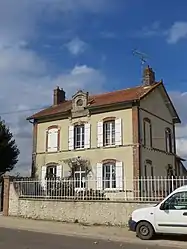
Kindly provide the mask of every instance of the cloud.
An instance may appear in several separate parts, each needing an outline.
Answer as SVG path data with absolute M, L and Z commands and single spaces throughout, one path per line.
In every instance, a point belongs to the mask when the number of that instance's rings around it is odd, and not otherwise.
M 53 88 L 57 85 L 59 85 L 67 91 L 67 96 L 71 97 L 76 90 L 81 89 L 85 89 L 94 92 L 101 91 L 106 80 L 104 75 L 100 71 L 86 65 L 79 65 L 61 74 L 55 75 L 50 75 L 48 65 L 32 51 L 14 48 L 12 46 L 9 50 L 3 51 L 2 56 L 0 59 L 0 91 L 4 93 L 0 100 L 0 114 L 11 112 L 8 116 L 8 114 L 1 115 L 5 120 L 13 133 L 21 152 L 19 162 L 15 171 L 20 171 L 25 174 L 30 172 L 32 147 L 32 126 L 25 118 L 37 110 L 24 112 L 24 110 L 28 110 L 32 108 L 41 108 L 52 104 L 52 100 Z M 16 58 L 20 58 L 20 63 L 16 63 Z M 19 65 L 13 67 L 14 63 Z M 23 170 L 23 161 L 25 165 Z
M 166 33 L 167 33 L 167 42 L 171 44 L 175 44 L 182 39 L 183 39 L 187 38 L 187 22 L 182 22 L 176 21 Z
M 143 38 L 147 38 L 151 37 L 160 36 L 164 38 L 168 44 L 175 44 L 181 40 L 187 38 L 187 22 L 183 21 L 177 21 L 172 24 L 171 27 L 170 27 L 166 29 L 162 29 L 161 26 L 160 22 L 157 21 L 155 22 L 149 26 L 145 26 L 139 31 L 134 32 L 132 36 L 134 37 Z
M 108 39 L 116 39 L 117 37 L 117 36 L 114 32 L 104 31 L 100 33 L 101 37 L 101 38 Z
M 66 46 L 71 54 L 73 55 L 77 55 L 76 56 L 81 54 L 86 50 L 88 46 L 87 43 L 86 43 L 77 37 L 76 37 L 66 44 Z
M 52 90 L 57 84 L 61 86 L 66 90 L 69 97 L 78 89 L 82 88 L 94 92 L 102 90 L 105 80 L 105 76 L 98 70 L 86 65 L 77 65 L 67 70 L 64 66 L 61 73 L 56 73 L 51 69 L 56 66 L 45 58 L 41 57 L 38 50 L 30 47 L 30 44 L 40 38 L 40 30 L 41 26 L 53 22 L 55 18 L 61 18 L 61 22 L 65 22 L 64 15 L 69 18 L 86 13 L 104 13 L 112 6 L 114 6 L 116 1 L 112 0 L 43 0 L 0 0 L 0 91 L 2 93 L 0 97 L 0 115 L 6 122 L 13 133 L 21 152 L 20 159 L 15 172 L 19 171 L 25 174 L 29 175 L 31 166 L 32 130 L 32 126 L 25 118 L 38 110 L 28 111 L 23 110 L 38 109 L 52 104 Z M 72 51 L 75 54 L 83 52 L 84 45 L 82 40 L 74 40 Z
M 181 125 L 177 125 L 176 130 L 176 136 L 177 140 L 176 141 L 177 149 L 177 153 L 182 157 L 185 159 L 187 159 L 187 121 L 186 110 L 187 100 L 186 96 L 187 94 L 186 92 L 182 92 L 172 91 L 173 92 L 169 92 L 171 98 L 178 113 L 180 117 L 182 122 Z
M 142 38 L 146 38 L 156 36 L 160 36 L 164 34 L 164 31 L 161 30 L 161 26 L 159 21 L 157 21 L 153 22 L 150 26 L 145 26 L 140 29 L 140 30 L 133 32 L 132 37 Z

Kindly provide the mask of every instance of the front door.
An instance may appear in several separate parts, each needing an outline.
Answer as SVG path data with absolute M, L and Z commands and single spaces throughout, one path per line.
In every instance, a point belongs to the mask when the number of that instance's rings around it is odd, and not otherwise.
M 187 233 L 187 190 L 182 192 L 175 193 L 167 199 L 164 203 L 163 210 L 159 209 L 155 210 L 156 211 L 155 216 L 155 223 L 157 232 L 162 233 L 168 233 L 183 234 Z

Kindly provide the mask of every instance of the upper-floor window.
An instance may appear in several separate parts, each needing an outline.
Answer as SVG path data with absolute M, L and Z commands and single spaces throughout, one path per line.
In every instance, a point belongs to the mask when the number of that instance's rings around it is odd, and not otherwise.
M 84 148 L 85 140 L 85 128 L 84 124 L 80 124 L 82 125 L 75 125 L 74 128 L 74 149 L 83 148 Z
M 171 153 L 172 153 L 172 133 L 170 128 L 166 128 L 165 131 L 165 136 L 166 148 L 166 152 Z
M 102 121 L 98 122 L 97 127 L 97 147 L 109 146 L 114 145 L 118 145 L 118 146 L 122 145 L 122 120 L 119 118 L 107 118 Z
M 58 127 L 59 126 L 52 126 L 50 127 L 49 127 L 46 133 L 46 151 L 49 152 L 57 152 L 59 150 L 60 144 L 60 131 Z
M 90 138 L 91 134 L 90 131 L 90 127 L 91 127 L 89 123 L 82 123 L 80 124 L 76 124 L 69 126 L 69 150 L 80 149 L 86 149 L 90 148 Z
M 103 145 L 106 146 L 111 145 L 115 145 L 115 120 L 113 120 L 109 121 L 103 122 Z
M 152 147 L 152 127 L 150 119 L 146 118 L 144 118 L 143 123 L 143 140 L 144 146 L 148 147 Z

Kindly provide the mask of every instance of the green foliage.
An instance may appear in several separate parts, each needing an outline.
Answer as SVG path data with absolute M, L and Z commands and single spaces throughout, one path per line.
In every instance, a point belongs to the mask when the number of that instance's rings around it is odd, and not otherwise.
M 19 149 L 18 149 L 15 141 L 13 138 L 13 136 L 9 129 L 6 125 L 5 122 L 0 120 L 0 175 L 2 175 L 6 172 L 8 172 L 12 170 L 18 161 L 18 157 L 20 153 Z

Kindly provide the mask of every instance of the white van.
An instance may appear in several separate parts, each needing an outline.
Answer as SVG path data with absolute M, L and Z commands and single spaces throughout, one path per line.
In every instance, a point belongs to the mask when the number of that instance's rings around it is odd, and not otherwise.
M 129 229 L 135 232 L 140 239 L 144 240 L 148 240 L 152 238 L 156 234 L 187 234 L 187 185 L 176 189 L 160 203 L 152 207 L 141 208 L 133 211 L 131 216 L 129 220 Z

